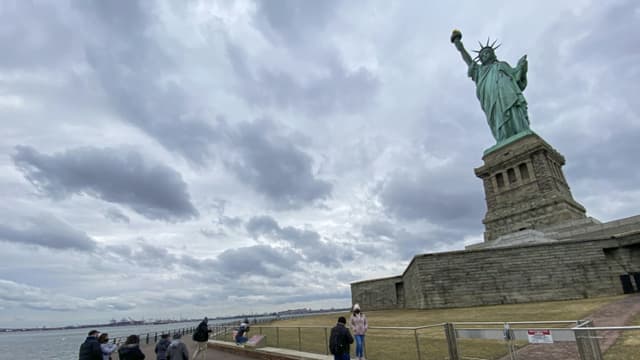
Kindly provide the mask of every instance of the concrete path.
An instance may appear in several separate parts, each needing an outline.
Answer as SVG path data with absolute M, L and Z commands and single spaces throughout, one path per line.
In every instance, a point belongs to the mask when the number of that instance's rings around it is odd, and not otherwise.
M 595 327 L 620 326 L 628 325 L 634 316 L 640 313 L 640 294 L 627 295 L 622 299 L 603 306 L 586 318 L 593 321 Z M 575 342 L 559 342 L 552 344 L 530 344 L 518 350 L 517 357 L 518 360 L 551 360 L 555 359 L 564 360 L 580 360 Z M 599 341 L 600 347 L 603 354 L 608 348 L 614 344 L 620 335 L 620 331 L 600 331 L 597 335 L 601 337 Z M 499 360 L 510 360 L 509 355 Z
M 251 358 L 238 355 L 226 352 L 216 350 L 209 348 L 206 354 L 206 360 L 238 360 L 251 359 Z M 155 347 L 155 343 L 151 343 L 147 345 L 141 345 L 142 350 L 146 356 L 145 360 L 155 360 L 156 356 L 154 351 Z M 191 338 L 191 334 L 187 334 L 182 337 L 182 341 L 186 344 L 188 349 L 190 358 L 192 358 L 194 352 L 196 348 L 196 344 Z M 112 360 L 117 360 L 117 354 Z

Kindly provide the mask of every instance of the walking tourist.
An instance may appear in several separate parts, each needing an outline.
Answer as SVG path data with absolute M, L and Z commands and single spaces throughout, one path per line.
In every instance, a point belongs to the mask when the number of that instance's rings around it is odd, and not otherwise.
M 145 355 L 140 349 L 139 344 L 140 340 L 137 335 L 129 335 L 126 340 L 124 344 L 118 349 L 119 360 L 140 360 L 145 359 Z
M 194 360 L 199 358 L 203 360 L 206 360 L 206 354 L 208 343 L 209 332 L 212 332 L 208 327 L 208 317 L 203 317 L 205 318 L 201 321 L 193 335 L 193 339 L 196 343 L 196 349 L 193 355 Z
M 368 328 L 367 320 L 365 314 L 361 312 L 360 306 L 356 303 L 353 307 L 353 312 L 350 319 L 350 323 L 351 329 L 355 338 L 356 344 L 356 349 L 355 353 L 358 360 L 364 360 L 364 344 L 365 334 Z
M 79 360 L 103 360 L 102 353 L 100 345 L 98 341 L 99 331 L 97 330 L 91 330 L 85 340 L 81 345 L 79 351 Z
M 339 316 L 336 326 L 331 329 L 330 341 L 329 345 L 330 351 L 334 356 L 334 360 L 350 360 L 350 344 L 352 344 L 354 340 L 351 334 L 346 326 L 346 320 L 344 316 Z
M 156 355 L 156 360 L 166 360 L 167 358 L 166 353 L 168 348 L 171 343 L 169 339 L 169 333 L 165 333 L 161 335 L 161 338 L 156 344 L 154 351 Z
M 117 345 L 114 343 L 109 343 L 109 340 L 108 333 L 101 333 L 99 337 L 98 338 L 98 342 L 99 342 L 102 354 L 102 359 L 105 360 L 112 360 L 111 354 L 117 349 Z
M 169 346 L 166 352 L 166 360 L 188 360 L 189 356 L 187 347 L 181 340 L 181 336 L 178 332 L 173 335 L 173 340 L 171 341 Z
M 238 345 L 246 343 L 248 341 L 248 337 L 245 334 L 249 332 L 250 328 L 249 323 L 249 321 L 246 317 L 245 320 L 242 322 L 237 330 L 235 337 L 235 341 Z

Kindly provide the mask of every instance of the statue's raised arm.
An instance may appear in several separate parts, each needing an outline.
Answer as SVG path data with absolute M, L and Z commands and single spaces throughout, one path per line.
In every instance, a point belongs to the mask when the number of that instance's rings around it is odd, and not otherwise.
M 464 61 L 468 66 L 468 75 L 476 84 L 476 95 L 486 116 L 489 126 L 496 141 L 500 143 L 511 137 L 529 130 L 529 122 L 527 110 L 527 103 L 522 92 L 526 88 L 528 64 L 526 55 L 521 58 L 514 70 L 507 62 L 497 60 L 495 51 L 500 45 L 494 46 L 496 41 L 490 44 L 489 38 L 484 46 L 481 42 L 480 49 L 476 51 L 479 55 L 473 59 L 462 45 L 462 33 L 458 30 L 453 30 L 450 39 L 460 53 Z
M 470 64 L 474 61 L 473 60 L 469 54 L 464 47 L 464 46 L 461 41 L 462 35 L 462 33 L 458 30 L 453 30 L 451 36 L 451 41 L 455 46 L 457 50 L 461 53 L 463 59 L 467 65 L 472 65 Z

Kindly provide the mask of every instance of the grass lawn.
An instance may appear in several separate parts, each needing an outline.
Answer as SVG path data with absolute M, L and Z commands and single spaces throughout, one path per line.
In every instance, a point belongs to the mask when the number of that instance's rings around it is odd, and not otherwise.
M 548 321 L 579 320 L 586 317 L 602 305 L 623 298 L 621 296 L 565 301 L 487 306 L 468 308 L 417 310 L 399 310 L 367 311 L 363 309 L 367 316 L 370 328 L 366 337 L 366 357 L 373 360 L 418 359 L 418 350 L 422 360 L 448 359 L 446 339 L 441 325 L 418 330 L 408 329 L 377 329 L 377 327 L 416 327 L 432 325 L 448 322 L 493 322 Z M 279 320 L 267 325 L 252 325 L 251 334 L 266 334 L 267 345 L 324 354 L 327 348 L 327 339 L 330 329 L 341 315 L 349 318 L 349 313 L 310 316 L 288 320 Z M 458 345 L 461 356 L 478 359 L 497 359 L 507 354 L 506 344 L 503 340 L 458 339 Z M 564 324 L 552 327 L 562 327 L 573 326 Z M 526 342 L 521 342 L 517 346 L 524 346 Z M 416 337 L 419 344 L 419 351 L 416 345 Z M 609 359 L 625 359 L 612 357 Z M 355 344 L 352 348 L 352 354 L 355 348 Z

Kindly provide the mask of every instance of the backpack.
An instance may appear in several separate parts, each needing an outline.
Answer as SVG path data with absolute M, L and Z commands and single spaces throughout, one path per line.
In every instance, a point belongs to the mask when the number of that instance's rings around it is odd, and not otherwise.
M 344 347 L 345 347 L 343 339 L 339 330 L 338 327 L 334 327 L 331 331 L 329 346 L 330 353 L 334 355 L 338 354 L 342 354 L 344 351 Z
M 193 341 L 199 342 L 203 342 L 208 340 L 208 334 L 205 332 L 200 328 L 199 328 L 193 333 L 192 337 Z

